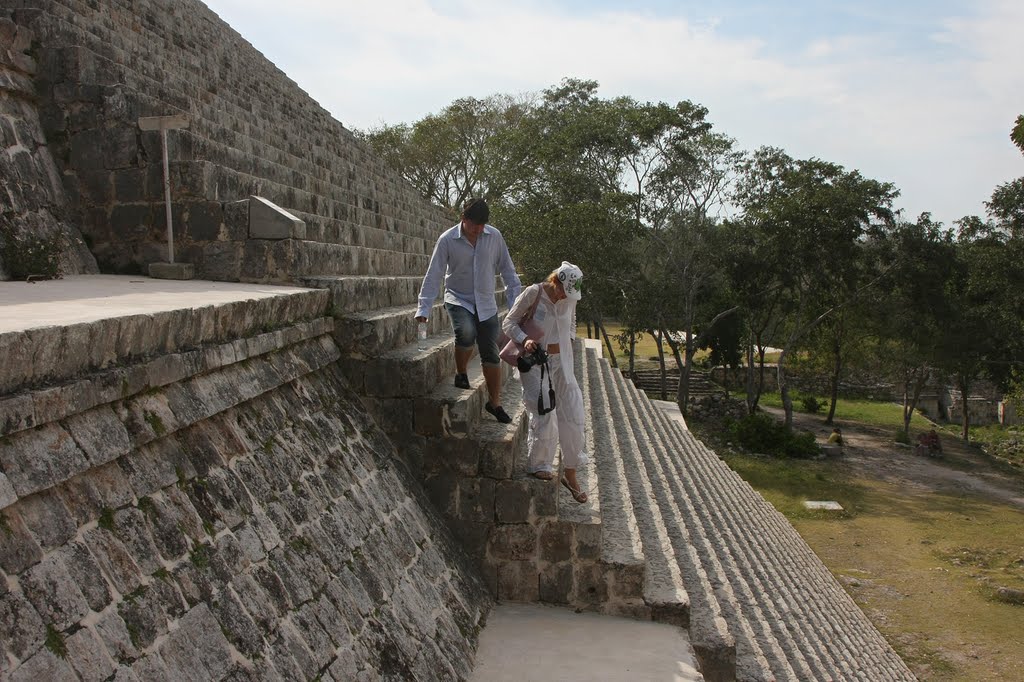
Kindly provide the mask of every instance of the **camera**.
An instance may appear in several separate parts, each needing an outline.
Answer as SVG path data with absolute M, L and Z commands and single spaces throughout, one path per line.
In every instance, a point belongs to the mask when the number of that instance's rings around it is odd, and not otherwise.
M 524 353 L 517 358 L 517 366 L 521 372 L 528 372 L 534 365 L 542 365 L 548 361 L 548 352 L 542 347 L 538 346 L 533 352 L 528 354 Z

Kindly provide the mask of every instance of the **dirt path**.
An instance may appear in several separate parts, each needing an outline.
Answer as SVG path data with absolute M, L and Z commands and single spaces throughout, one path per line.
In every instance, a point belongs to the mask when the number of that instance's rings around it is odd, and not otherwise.
M 944 456 L 938 460 L 915 455 L 910 447 L 894 443 L 891 432 L 856 422 L 837 420 L 836 424 L 843 430 L 844 442 L 842 463 L 856 473 L 917 490 L 947 493 L 958 495 L 968 494 L 977 495 L 1024 510 L 1024 479 L 1000 472 L 980 453 L 960 440 L 941 434 Z M 833 427 L 823 425 L 823 416 L 794 412 L 794 428 L 813 432 L 820 442 L 825 442 Z M 762 408 L 780 419 L 784 417 L 782 408 Z

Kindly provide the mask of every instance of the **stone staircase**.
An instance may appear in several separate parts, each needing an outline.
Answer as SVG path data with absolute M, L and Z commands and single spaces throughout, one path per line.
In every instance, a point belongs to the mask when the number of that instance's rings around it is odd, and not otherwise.
M 501 426 L 483 412 L 484 386 L 475 360 L 470 363 L 472 391 L 452 387 L 452 338 L 436 306 L 427 350 L 416 349 L 412 319 L 418 276 L 311 278 L 304 283 L 332 290 L 337 342 L 346 356 L 338 362 L 419 476 L 430 498 L 483 573 L 493 597 L 500 600 L 537 601 L 675 624 L 686 628 L 706 680 L 912 680 L 913 675 L 786 520 L 715 455 L 649 401 L 645 395 L 600 357 L 600 348 L 577 346 L 576 367 L 589 418 L 585 442 L 593 460 L 577 474 L 591 501 L 579 506 L 557 482 L 541 482 L 525 474 L 525 415 L 518 380 L 508 375 L 502 399 L 514 422 Z
M 913 675 L 783 516 L 684 428 L 650 403 L 646 396 L 588 348 L 585 361 L 592 428 L 610 448 L 596 451 L 603 524 L 613 524 L 606 498 L 625 479 L 629 503 L 617 501 L 617 512 L 633 510 L 634 518 L 613 520 L 615 527 L 636 528 L 646 564 L 644 597 L 653 618 L 688 624 L 691 640 L 707 679 L 780 680 L 913 679 Z
M 693 369 L 690 375 L 690 398 L 714 395 L 724 395 L 725 391 L 722 387 L 712 381 L 708 372 L 703 370 Z M 661 390 L 661 375 L 659 369 L 638 369 L 628 375 L 635 386 L 649 395 L 659 395 Z M 674 399 L 677 391 L 681 373 L 675 368 L 666 368 L 666 392 L 669 400 Z

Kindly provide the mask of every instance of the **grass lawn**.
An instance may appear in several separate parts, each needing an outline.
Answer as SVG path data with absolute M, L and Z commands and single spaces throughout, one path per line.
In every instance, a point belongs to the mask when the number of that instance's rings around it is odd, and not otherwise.
M 656 365 L 658 356 L 657 344 L 651 334 L 643 334 L 636 343 L 635 354 L 635 362 L 637 366 L 651 364 Z M 616 337 L 623 332 L 623 326 L 613 322 L 605 322 L 606 330 L 615 348 L 615 353 L 620 367 L 628 367 L 629 356 L 628 347 L 624 350 L 619 347 Z M 675 363 L 669 346 L 666 342 L 663 346 L 667 367 L 675 367 Z M 577 336 L 581 338 L 587 338 L 587 328 L 585 323 L 577 326 Z M 694 358 L 698 360 L 708 355 L 708 351 L 698 351 Z M 606 345 L 602 352 L 607 353 Z
M 839 398 L 837 401 L 835 418 L 844 421 L 856 421 L 884 428 L 895 430 L 903 428 L 902 406 L 895 403 Z M 916 411 L 911 419 L 911 432 L 932 429 L 932 422 Z M 770 407 L 782 408 L 781 393 L 765 393 L 761 395 L 760 404 Z M 801 403 L 802 394 L 795 392 L 792 398 L 795 411 L 803 411 Z M 824 403 L 818 413 L 824 416 L 827 412 L 829 404 L 827 399 L 818 398 Z

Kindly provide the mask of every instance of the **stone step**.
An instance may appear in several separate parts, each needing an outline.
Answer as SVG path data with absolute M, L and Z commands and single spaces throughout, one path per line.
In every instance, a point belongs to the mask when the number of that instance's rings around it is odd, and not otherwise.
M 749 603 L 754 600 L 751 591 L 732 561 L 718 531 L 698 522 L 704 511 L 687 493 L 679 480 L 688 474 L 675 466 L 669 455 L 672 446 L 666 441 L 661 425 L 646 408 L 656 409 L 630 382 L 622 381 L 619 385 L 627 419 L 634 429 L 645 434 L 650 446 L 643 451 L 657 475 L 655 496 L 660 507 L 671 511 L 676 553 L 684 567 L 685 579 L 692 598 L 691 636 L 703 659 L 727 678 L 756 679 L 819 679 L 806 674 L 806 668 L 795 672 L 773 638 L 757 631 L 767 626 L 768 618 L 760 617 L 752 623 L 740 616 L 740 600 Z M 720 642 L 735 641 L 733 654 Z
M 448 519 L 450 526 L 472 558 L 483 564 L 487 561 L 488 544 L 495 541 L 493 535 L 496 525 L 510 524 L 516 526 L 555 515 L 555 490 L 539 481 L 517 474 L 515 464 L 522 456 L 525 446 L 527 422 L 518 380 L 510 377 L 502 388 L 502 403 L 512 420 L 509 424 L 502 424 L 481 410 L 473 417 L 472 437 L 441 436 L 426 439 L 420 466 L 424 488 L 437 509 Z M 507 581 L 502 591 L 498 588 L 496 572 L 488 579 L 495 594 L 504 591 L 508 597 L 513 585 Z
M 348 353 L 371 357 L 379 355 L 389 350 L 416 341 L 418 324 L 415 318 L 418 304 L 394 306 L 340 315 L 336 317 L 335 330 L 335 339 L 343 353 Z M 428 335 L 437 335 L 452 331 L 441 301 L 436 301 L 429 315 L 427 323 Z
M 647 570 L 647 580 L 661 591 L 653 593 L 645 584 L 645 597 L 652 606 L 652 615 L 655 619 L 688 627 L 692 643 L 700 658 L 705 676 L 711 680 L 735 679 L 736 640 L 722 616 L 715 590 L 722 585 L 721 574 L 701 561 L 693 547 L 700 539 L 688 534 L 679 509 L 664 493 L 664 475 L 651 451 L 656 446 L 642 429 L 636 428 L 635 419 L 631 419 L 632 397 L 622 398 L 626 382 L 605 363 L 600 363 L 609 405 L 609 418 L 616 426 L 624 468 L 637 516 Z M 674 593 L 686 594 L 685 609 L 670 599 Z
M 426 350 L 418 350 L 416 340 L 373 357 L 353 355 L 344 356 L 340 363 L 354 390 L 360 394 L 372 398 L 414 398 L 428 395 L 440 382 L 452 380 L 455 372 L 454 339 L 450 333 L 428 336 Z
M 299 281 L 302 285 L 317 288 L 328 289 L 331 293 L 330 311 L 336 316 L 385 308 L 411 305 L 417 302 L 423 274 L 402 276 L 328 275 L 316 275 L 300 277 Z
M 678 424 L 651 406 L 647 411 L 652 422 L 660 422 L 661 429 L 675 446 L 676 472 L 708 525 L 723 538 L 717 551 L 734 553 L 757 600 L 756 605 L 763 613 L 779 613 L 779 619 L 769 622 L 774 632 L 783 635 L 782 628 L 786 629 L 790 643 L 800 647 L 799 651 L 783 648 L 795 668 L 800 669 L 800 658 L 813 670 L 820 671 L 812 678 L 871 679 L 913 679 L 906 667 L 787 521 L 711 452 Z M 743 617 L 750 621 L 759 617 L 753 603 L 744 605 Z
M 650 617 L 651 609 L 670 601 L 680 612 L 679 617 L 685 621 L 686 595 L 675 590 L 667 596 L 659 592 L 663 586 L 655 580 L 659 575 L 652 576 L 644 559 L 644 547 L 637 521 L 637 512 L 634 508 L 634 500 L 628 488 L 628 476 L 623 466 L 624 453 L 620 452 L 618 439 L 613 427 L 606 393 L 603 389 L 602 364 L 594 349 L 581 349 L 584 381 L 580 384 L 587 389 L 584 400 L 591 429 L 587 442 L 595 461 L 595 470 L 600 488 L 594 495 L 599 498 L 598 510 L 601 527 L 601 562 L 615 587 L 602 610 L 617 615 L 637 615 Z

